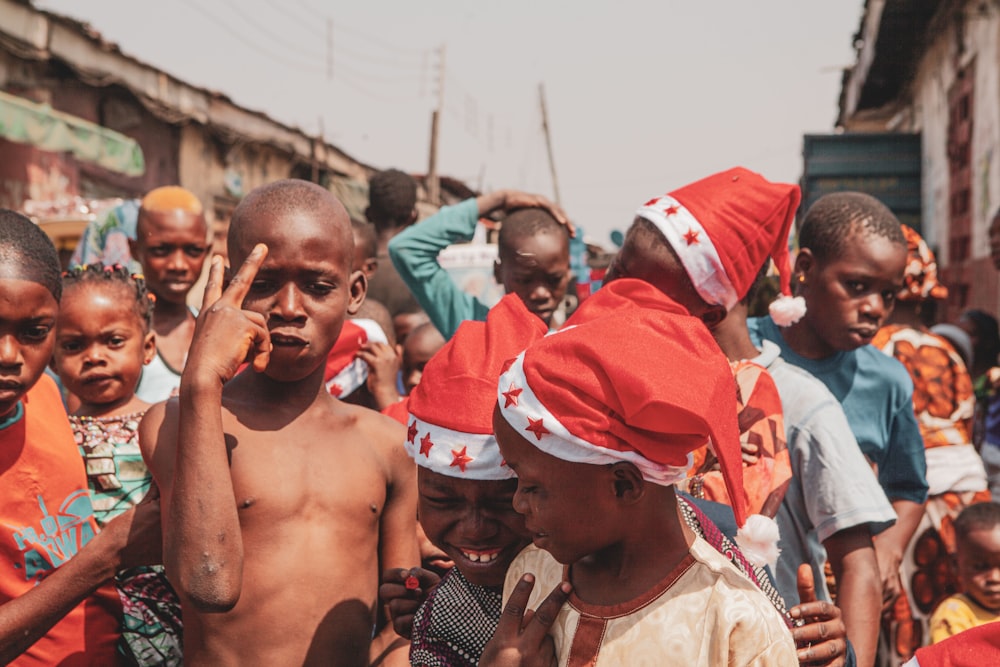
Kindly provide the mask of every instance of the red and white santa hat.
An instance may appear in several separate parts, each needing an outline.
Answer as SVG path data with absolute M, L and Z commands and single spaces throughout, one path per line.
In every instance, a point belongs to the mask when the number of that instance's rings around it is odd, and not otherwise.
M 324 382 L 328 391 L 337 398 L 344 398 L 365 384 L 368 377 L 368 365 L 364 360 L 357 357 L 357 353 L 367 342 L 389 342 L 381 326 L 374 320 L 362 318 L 346 320 L 339 336 L 328 354 L 324 375 Z
M 591 317 L 540 340 L 520 354 L 499 380 L 496 396 L 502 414 L 510 426 L 540 450 L 565 461 L 600 465 L 625 461 L 632 462 L 649 482 L 669 486 L 685 478 L 690 462 L 690 452 L 711 441 L 717 454 L 738 524 L 743 525 L 746 515 L 746 497 L 743 487 L 735 383 L 730 365 L 702 321 L 681 312 L 678 305 L 646 282 L 622 278 L 607 285 L 587 300 Z
M 493 433 L 492 418 L 496 403 L 496 382 L 505 364 L 524 348 L 545 335 L 547 328 L 539 318 L 531 314 L 517 295 L 509 293 L 489 311 L 486 322 L 464 321 L 454 335 L 425 366 L 421 380 L 408 399 L 410 413 L 405 444 L 406 450 L 419 466 L 447 476 L 478 480 L 501 480 L 514 477 L 513 471 L 505 464 Z
M 648 201 L 635 214 L 653 223 L 664 235 L 684 266 L 700 296 L 708 303 L 721 305 L 729 310 L 746 295 L 765 260 L 770 256 L 779 272 L 781 297 L 771 304 L 771 315 L 779 325 L 786 326 L 799 320 L 805 312 L 805 301 L 800 297 L 792 298 L 790 286 L 791 272 L 788 244 L 791 226 L 800 201 L 800 191 L 797 185 L 769 182 L 758 174 L 741 167 L 737 167 L 710 176 Z

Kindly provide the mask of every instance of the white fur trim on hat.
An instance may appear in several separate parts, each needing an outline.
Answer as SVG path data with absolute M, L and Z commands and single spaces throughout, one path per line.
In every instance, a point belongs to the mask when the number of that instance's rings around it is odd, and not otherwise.
M 664 235 L 676 253 L 700 296 L 708 303 L 722 305 L 728 311 L 739 301 L 740 297 L 726 272 L 717 249 L 706 230 L 694 215 L 678 201 L 669 195 L 664 195 L 648 202 L 637 210 L 636 215 L 653 223 Z
M 681 466 L 654 463 L 635 451 L 618 451 L 596 445 L 571 433 L 540 401 L 527 383 L 523 368 L 524 351 L 500 378 L 498 386 L 498 400 L 501 413 L 508 424 L 538 449 L 564 461 L 597 465 L 605 465 L 626 461 L 633 463 L 647 481 L 664 486 L 672 485 L 686 478 L 686 473 L 692 462 L 692 456 L 688 454 L 687 465 Z
M 325 383 L 327 390 L 338 399 L 348 396 L 366 383 L 368 376 L 368 364 L 356 355 L 347 365 Z M 375 342 L 388 343 L 387 336 L 379 324 L 373 320 L 364 318 L 349 320 L 362 329 L 366 336 L 366 342 Z
M 515 474 L 504 462 L 495 438 L 492 434 L 469 434 L 429 423 L 409 414 L 407 435 L 404 445 L 407 452 L 418 465 L 437 473 L 452 477 L 477 480 L 503 480 L 513 478 Z

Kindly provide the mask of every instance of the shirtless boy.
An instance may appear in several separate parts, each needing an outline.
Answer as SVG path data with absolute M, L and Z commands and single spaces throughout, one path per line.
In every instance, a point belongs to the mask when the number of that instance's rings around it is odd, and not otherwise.
M 185 661 L 188 665 L 309 664 L 367 665 L 380 567 L 407 567 L 418 559 L 415 539 L 416 489 L 413 464 L 399 445 L 405 435 L 402 425 L 371 411 L 339 402 L 323 386 L 324 361 L 348 314 L 359 309 L 367 285 L 361 272 L 351 272 L 353 244 L 347 211 L 328 191 L 303 181 L 285 180 L 256 189 L 235 210 L 228 240 L 230 259 L 239 269 L 224 291 L 222 258 L 214 257 L 179 397 L 147 412 L 140 434 L 145 457 L 163 493 L 165 566 L 182 600 L 185 623 Z M 238 373 L 246 359 L 252 367 Z

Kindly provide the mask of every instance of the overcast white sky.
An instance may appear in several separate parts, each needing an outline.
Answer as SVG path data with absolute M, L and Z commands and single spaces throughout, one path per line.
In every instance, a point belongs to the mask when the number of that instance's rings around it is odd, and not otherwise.
M 237 102 L 314 133 L 322 126 L 325 138 L 367 164 L 426 172 L 431 110 L 436 102 L 438 47 L 445 44 L 445 83 L 439 170 L 486 191 L 510 186 L 553 195 L 541 124 L 537 86 L 544 82 L 562 204 L 592 238 L 608 246 L 608 231 L 628 226 L 634 210 L 645 200 L 713 172 L 739 164 L 758 171 L 773 180 L 797 181 L 801 173 L 801 135 L 833 131 L 842 68 L 853 62 L 852 38 L 859 24 L 863 0 L 671 0 L 571 2 L 550 0 L 392 0 L 359 0 L 337 3 L 309 0 L 35 0 L 39 6 L 85 20 L 128 53 L 189 82 L 223 92 Z M 333 80 L 328 77 L 327 21 L 333 24 Z

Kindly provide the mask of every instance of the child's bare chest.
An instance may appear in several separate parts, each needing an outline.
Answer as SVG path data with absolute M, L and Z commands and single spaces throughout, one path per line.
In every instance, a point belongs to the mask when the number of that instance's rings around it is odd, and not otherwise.
M 374 449 L 365 441 L 361 433 L 330 433 L 315 429 L 287 428 L 271 432 L 249 432 L 237 425 L 227 429 L 227 443 L 230 448 L 232 478 L 236 503 L 245 528 L 258 524 L 315 522 L 320 525 L 377 526 L 387 496 L 385 472 Z

